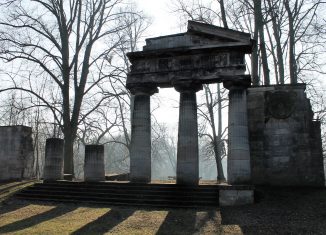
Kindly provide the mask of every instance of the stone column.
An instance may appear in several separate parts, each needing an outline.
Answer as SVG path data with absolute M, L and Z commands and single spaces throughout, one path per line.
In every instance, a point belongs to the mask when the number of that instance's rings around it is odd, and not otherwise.
M 50 138 L 46 140 L 45 159 L 45 163 L 43 177 L 45 181 L 49 181 L 62 180 L 64 175 L 63 172 L 63 165 L 64 145 L 64 141 L 63 139 L 55 138 Z
M 134 87 L 129 89 L 134 96 L 134 107 L 132 115 L 132 124 L 130 150 L 130 182 L 136 182 L 147 183 L 151 181 L 151 134 L 150 99 L 151 95 L 158 91 L 156 87 L 150 86 L 146 86 L 142 87 Z
M 227 168 L 228 182 L 230 184 L 245 184 L 250 183 L 251 179 L 250 151 L 249 144 L 248 122 L 247 117 L 247 92 L 246 88 L 250 85 L 250 81 L 246 80 L 241 81 L 230 81 L 224 82 L 224 87 L 229 89 L 229 111 L 228 118 L 229 116 L 228 131 L 228 164 Z
M 198 138 L 197 108 L 196 99 L 196 92 L 203 87 L 199 84 L 183 84 L 179 85 L 176 85 L 175 88 L 180 94 L 179 121 L 178 135 L 177 158 L 177 170 L 176 174 L 177 184 L 192 185 L 197 185 L 199 180 L 199 161 Z
M 104 153 L 104 146 L 102 145 L 85 145 L 85 152 L 84 173 L 84 177 L 85 181 L 91 182 L 100 181 L 104 181 L 105 179 L 105 174 Z

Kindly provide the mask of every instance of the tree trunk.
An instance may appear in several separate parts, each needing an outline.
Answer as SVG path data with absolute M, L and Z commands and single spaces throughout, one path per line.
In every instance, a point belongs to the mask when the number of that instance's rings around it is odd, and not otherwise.
M 225 9 L 224 0 L 219 0 L 221 13 L 221 16 L 224 28 L 228 28 L 227 20 L 226 17 L 226 13 Z
M 73 154 L 73 150 L 74 138 L 71 132 L 71 130 L 70 128 L 66 128 L 64 132 L 64 174 L 71 174 L 73 178 L 74 176 L 74 167 Z
M 290 76 L 290 80 L 291 84 L 296 84 L 297 82 L 296 59 L 295 61 L 295 42 L 294 23 L 293 14 L 290 8 L 289 3 L 287 0 L 284 0 L 284 4 L 288 15 L 289 39 L 289 64 Z
M 271 0 L 268 0 L 268 3 L 271 14 L 273 33 L 276 44 L 276 53 L 278 70 L 279 80 L 280 84 L 284 84 L 285 80 L 284 62 L 283 57 L 283 53 L 281 41 L 281 26 L 278 20 L 279 15 L 278 17 L 275 13 L 275 12 L 273 8 L 275 7 L 271 4 Z
M 252 82 L 254 86 L 259 86 L 260 82 L 260 79 L 258 73 L 258 62 L 259 58 L 258 45 L 258 30 L 259 20 L 255 13 L 254 22 L 255 20 L 255 25 L 253 39 L 255 43 L 255 45 L 253 48 L 251 55 L 251 68 Z
M 221 90 L 221 86 L 219 82 L 217 85 L 218 107 L 218 127 L 217 140 L 218 158 L 219 163 L 217 163 L 219 166 L 219 180 L 225 180 L 225 178 L 222 163 L 222 141 L 222 125 L 223 121 L 222 110 L 222 103 Z
M 261 53 L 261 57 L 263 70 L 264 78 L 264 85 L 270 85 L 269 69 L 268 64 L 266 47 L 265 43 L 264 32 L 264 25 L 262 12 L 261 5 L 261 1 L 257 1 L 255 0 L 254 2 L 254 6 L 255 24 L 255 29 L 257 26 L 259 37 L 259 46 Z
M 219 138 L 216 133 L 215 120 L 214 116 L 214 112 L 212 102 L 212 98 L 210 102 L 209 98 L 211 94 L 207 84 L 205 87 L 206 103 L 209 114 L 211 126 L 213 134 L 213 146 L 214 152 L 217 168 L 217 179 L 220 181 L 225 181 L 225 178 L 222 166 L 221 157 L 221 152 L 219 148 L 220 146 L 220 142 Z M 219 106 L 218 114 L 219 118 L 220 118 L 222 117 L 221 112 L 221 106 Z M 218 92 L 220 95 L 220 88 L 218 83 Z M 219 123 L 222 121 L 219 119 Z

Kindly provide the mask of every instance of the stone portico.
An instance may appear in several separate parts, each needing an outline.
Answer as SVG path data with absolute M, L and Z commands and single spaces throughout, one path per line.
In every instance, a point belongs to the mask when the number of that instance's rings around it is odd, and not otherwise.
M 143 51 L 131 52 L 128 57 L 132 65 L 127 78 L 127 87 L 135 97 L 133 111 L 130 156 L 130 182 L 151 182 L 151 132 L 150 109 L 150 96 L 159 91 L 158 87 L 162 88 L 173 87 L 180 93 L 180 100 L 177 155 L 177 184 L 192 185 L 198 184 L 199 176 L 197 108 L 196 97 L 196 92 L 202 89 L 202 84 L 223 83 L 226 88 L 230 90 L 229 126 L 229 146 L 228 169 L 229 183 L 236 184 L 249 183 L 251 174 L 246 102 L 246 90 L 250 85 L 250 76 L 245 74 L 246 69 L 244 56 L 252 51 L 252 41 L 249 34 L 189 20 L 187 32 L 179 34 L 147 39 Z

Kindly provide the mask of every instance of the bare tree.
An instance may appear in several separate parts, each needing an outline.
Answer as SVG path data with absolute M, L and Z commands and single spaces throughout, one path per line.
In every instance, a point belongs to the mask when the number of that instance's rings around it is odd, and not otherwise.
M 209 137 L 211 146 L 213 150 L 217 168 L 217 179 L 220 181 L 225 181 L 225 178 L 222 165 L 223 152 L 222 150 L 225 143 L 224 134 L 225 136 L 225 130 L 223 130 L 223 117 L 222 112 L 223 106 L 225 107 L 224 101 L 226 100 L 226 92 L 218 83 L 214 90 L 213 85 L 204 85 L 204 91 L 205 97 L 203 103 L 198 105 L 199 110 L 199 114 L 203 119 L 204 124 L 202 128 L 200 128 L 200 136 L 205 136 Z M 192 4 L 188 4 L 186 1 L 179 0 L 174 3 L 174 11 L 177 13 L 182 14 L 186 21 L 190 18 L 190 19 L 212 24 L 216 22 L 222 23 L 223 27 L 228 28 L 227 17 L 227 13 L 225 9 L 224 1 L 219 0 L 218 3 L 219 10 L 214 11 L 211 4 L 206 5 L 199 1 L 192 1 Z M 209 130 L 204 127 L 207 123 Z
M 0 58 L 9 63 L 14 62 L 13 68 L 26 71 L 33 69 L 34 77 L 48 79 L 52 85 L 60 91 L 59 95 L 60 107 L 53 107 L 46 96 L 42 97 L 34 90 L 24 88 L 24 84 L 19 85 L 15 80 L 14 89 L 19 89 L 37 96 L 51 111 L 54 118 L 62 130 L 65 142 L 64 150 L 65 162 L 65 173 L 73 175 L 73 145 L 77 132 L 79 124 L 108 98 L 97 90 L 98 85 L 111 78 L 104 75 L 98 71 L 99 66 L 110 56 L 113 51 L 121 42 L 121 38 L 117 37 L 117 33 L 126 27 L 119 19 L 123 14 L 119 10 L 121 0 L 70 0 L 66 1 L 60 0 L 14 0 L 7 4 L 2 6 L 2 16 L 0 22 L 0 39 L 1 45 Z M 98 103 L 89 110 L 82 109 L 83 98 L 88 95 L 98 95 Z M 107 66 L 110 75 L 115 76 L 115 68 Z M 21 76 L 25 73 L 20 72 Z
M 222 165 L 222 160 L 225 156 L 225 151 L 222 151 L 225 149 L 226 139 L 225 137 L 226 133 L 226 127 L 223 131 L 223 118 L 222 111 L 227 105 L 227 93 L 225 89 L 221 89 L 220 85 L 218 83 L 214 92 L 212 85 L 204 85 L 204 90 L 205 102 L 198 105 L 199 115 L 201 118 L 201 127 L 199 132 L 201 137 L 208 137 L 211 148 L 216 162 L 217 170 L 217 179 L 220 181 L 225 181 L 224 171 Z M 205 127 L 207 125 L 211 128 L 207 131 Z M 217 118 L 217 126 L 216 124 L 216 120 Z M 217 112 L 217 117 L 215 115 Z M 208 147 L 205 148 L 209 149 Z

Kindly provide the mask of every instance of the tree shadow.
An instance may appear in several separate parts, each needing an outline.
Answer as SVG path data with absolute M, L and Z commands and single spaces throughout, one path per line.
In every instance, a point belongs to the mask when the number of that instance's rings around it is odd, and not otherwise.
M 112 208 L 112 209 L 97 219 L 89 223 L 72 233 L 72 235 L 93 234 L 103 234 L 109 231 L 116 226 L 121 223 L 133 214 L 135 211 L 134 209 L 114 208 Z
M 21 200 L 9 199 L 10 200 L 6 200 L 0 203 L 0 215 L 1 215 L 15 211 L 19 209 L 27 206 L 31 204 L 30 202 Z
M 25 219 L 8 224 L 4 226 L 0 227 L 0 234 L 5 233 L 13 232 L 25 229 L 36 225 L 41 223 L 52 219 L 63 215 L 76 209 L 78 207 L 76 206 L 58 205 L 58 206 L 50 210 Z
M 16 188 L 20 186 L 27 185 L 31 184 L 32 182 L 36 182 L 36 180 L 25 180 L 27 181 L 17 182 L 15 181 L 13 182 L 0 184 L 0 196 L 3 193 L 5 193 L 10 190 L 14 188 Z
M 198 232 L 199 232 L 200 227 L 196 226 L 196 215 L 197 211 L 195 210 L 183 210 L 179 209 L 175 209 L 169 211 L 164 221 L 157 232 L 156 235 L 162 235 L 169 234 L 167 235 L 176 234 L 192 234 Z

